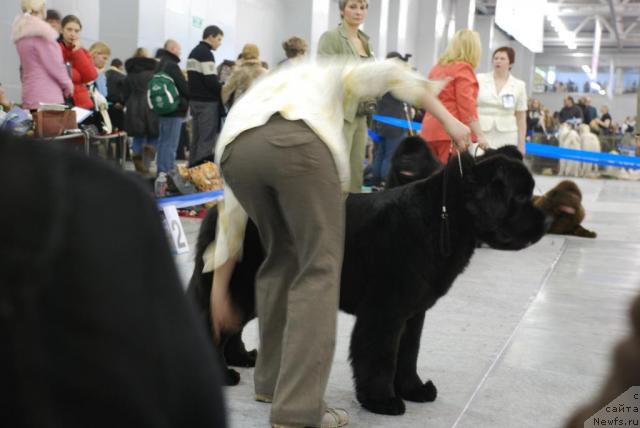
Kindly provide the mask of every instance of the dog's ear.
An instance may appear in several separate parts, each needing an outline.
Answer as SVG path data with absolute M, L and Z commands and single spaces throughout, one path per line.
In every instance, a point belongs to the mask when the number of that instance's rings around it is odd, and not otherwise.
M 499 154 L 506 156 L 508 158 L 520 161 L 523 161 L 523 156 L 519 149 L 515 146 L 511 145 L 506 145 L 501 147 L 496 150 L 496 153 Z
M 472 168 L 472 177 L 475 183 L 482 185 L 486 185 L 492 182 L 500 182 L 504 179 L 505 173 L 505 168 L 509 160 L 503 156 L 496 155 L 492 155 L 476 163 Z
M 488 215 L 497 218 L 502 218 L 506 213 L 507 206 L 504 202 L 510 198 L 507 177 L 507 172 L 509 160 L 502 156 L 494 156 L 477 163 L 472 169 L 472 173 L 467 176 L 471 186 L 472 198 L 470 198 L 466 206 L 469 211 L 477 215 L 486 216 Z

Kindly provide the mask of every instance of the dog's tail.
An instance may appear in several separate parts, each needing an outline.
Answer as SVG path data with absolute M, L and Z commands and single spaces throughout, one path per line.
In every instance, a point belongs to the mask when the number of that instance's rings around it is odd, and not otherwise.
M 218 209 L 215 207 L 208 211 L 201 224 L 196 246 L 195 265 L 187 290 L 187 294 L 192 297 L 198 309 L 205 312 L 208 318 L 209 305 L 209 301 L 213 277 L 213 272 L 203 273 L 204 263 L 203 256 L 205 251 L 209 244 L 215 240 L 215 236 L 218 216 Z

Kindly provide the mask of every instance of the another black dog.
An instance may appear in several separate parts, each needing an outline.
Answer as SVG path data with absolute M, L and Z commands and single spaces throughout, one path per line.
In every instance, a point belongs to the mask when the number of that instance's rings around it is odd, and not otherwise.
M 440 169 L 442 166 L 423 139 L 417 136 L 412 136 L 404 139 L 397 147 L 392 157 L 389 174 L 387 178 L 386 185 L 386 189 L 397 187 L 429 176 Z
M 426 310 L 448 291 L 454 280 L 465 269 L 474 251 L 478 239 L 496 249 L 518 250 L 540 239 L 545 231 L 545 216 L 531 204 L 534 180 L 523 163 L 498 155 L 475 163 L 470 155 L 463 154 L 459 165 L 457 158 L 429 178 L 383 192 L 368 194 L 351 194 L 346 202 L 347 214 L 345 248 L 341 286 L 340 309 L 357 317 L 351 340 L 350 354 L 354 375 L 357 397 L 362 406 L 376 413 L 397 415 L 405 412 L 403 399 L 419 402 L 433 401 L 438 393 L 432 382 L 423 383 L 416 371 L 419 344 Z M 236 267 L 230 284 L 231 298 L 243 311 L 246 323 L 255 316 L 254 297 L 254 278 L 262 258 L 261 247 L 255 226 L 249 225 L 244 242 L 244 259 Z M 213 210 L 205 219 L 199 239 L 195 270 L 190 285 L 190 291 L 196 299 L 208 324 L 209 296 L 212 280 L 212 274 L 202 274 L 202 252 L 214 238 L 217 212 Z M 230 345 L 232 350 L 242 353 L 244 347 L 238 336 Z M 447 215 L 442 216 L 444 202 Z

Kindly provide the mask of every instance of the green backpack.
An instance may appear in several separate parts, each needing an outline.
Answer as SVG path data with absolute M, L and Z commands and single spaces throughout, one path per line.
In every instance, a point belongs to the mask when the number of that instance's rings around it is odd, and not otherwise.
M 150 109 L 159 115 L 165 115 L 173 113 L 178 109 L 180 101 L 179 93 L 174 81 L 165 71 L 159 71 L 154 74 L 148 84 L 147 91 L 147 98 Z

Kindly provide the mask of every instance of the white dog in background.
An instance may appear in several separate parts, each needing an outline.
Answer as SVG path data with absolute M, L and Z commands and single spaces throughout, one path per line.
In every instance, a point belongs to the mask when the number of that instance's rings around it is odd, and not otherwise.
M 598 137 L 591 132 L 589 125 L 585 124 L 581 124 L 579 127 L 580 136 L 581 140 L 581 149 L 585 151 L 596 152 L 601 152 L 601 145 Z M 581 176 L 598 176 L 598 167 L 596 163 L 583 162 L 581 169 Z
M 559 134 L 558 138 L 560 147 L 571 149 L 582 150 L 581 139 L 578 133 L 567 124 L 562 124 L 559 130 Z M 579 177 L 581 168 L 581 163 L 576 161 L 571 161 L 564 159 L 560 159 L 559 164 L 559 175 Z
M 617 167 L 607 166 L 605 169 L 604 175 L 609 177 L 614 178 L 625 180 L 640 180 L 640 169 L 628 169 Z M 618 151 L 614 150 L 608 153 L 615 155 L 621 155 Z

